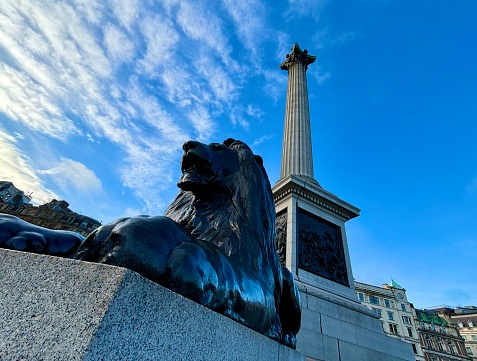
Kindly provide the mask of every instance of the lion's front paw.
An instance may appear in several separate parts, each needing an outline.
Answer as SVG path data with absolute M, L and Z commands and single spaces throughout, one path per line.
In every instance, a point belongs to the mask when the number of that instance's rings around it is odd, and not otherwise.
M 18 232 L 12 237 L 1 241 L 0 244 L 3 248 L 21 251 L 36 253 L 44 253 L 46 246 L 46 241 L 43 236 L 35 232 L 30 232 L 27 231 L 23 232 Z

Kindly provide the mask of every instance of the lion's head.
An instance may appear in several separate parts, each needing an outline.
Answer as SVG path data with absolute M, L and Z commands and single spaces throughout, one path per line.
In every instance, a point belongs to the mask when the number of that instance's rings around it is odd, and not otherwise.
M 235 258 L 255 268 L 261 268 L 264 261 L 277 267 L 275 251 L 275 211 L 270 184 L 261 157 L 254 155 L 245 143 L 232 139 L 228 139 L 222 143 L 212 143 L 208 145 L 194 141 L 186 142 L 183 147 L 184 151 L 181 164 L 183 174 L 178 183 L 181 192 L 166 211 L 165 215 L 186 227 L 196 238 L 215 243 L 228 256 Z

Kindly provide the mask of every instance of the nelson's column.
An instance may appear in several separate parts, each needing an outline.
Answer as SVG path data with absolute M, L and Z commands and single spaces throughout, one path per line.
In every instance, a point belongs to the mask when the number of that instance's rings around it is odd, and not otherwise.
M 345 229 L 345 222 L 359 215 L 360 210 L 324 189 L 314 177 L 312 151 L 311 131 L 306 73 L 308 67 L 317 58 L 308 54 L 307 50 L 302 51 L 296 42 L 280 68 L 288 71 L 288 79 L 281 170 L 280 178 L 272 189 L 277 213 L 277 244 L 280 260 L 293 274 L 301 295 L 302 309 L 302 327 L 297 336 L 297 351 L 301 352 L 310 360 L 337 360 L 344 361 L 367 360 L 414 360 L 411 345 L 385 335 L 378 317 L 370 310 L 360 304 L 356 296 Z

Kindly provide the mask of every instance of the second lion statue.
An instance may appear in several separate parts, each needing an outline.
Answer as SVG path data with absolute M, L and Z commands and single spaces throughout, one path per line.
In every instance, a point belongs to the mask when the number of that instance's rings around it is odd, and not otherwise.
M 288 346 L 295 349 L 296 335 L 300 328 L 301 312 L 299 294 L 291 274 L 286 268 L 281 266 L 275 248 L 275 211 L 270 184 L 261 158 L 253 154 L 249 147 L 241 141 L 228 139 L 222 143 L 203 144 L 195 141 L 188 141 L 183 145 L 184 152 L 181 163 L 182 175 L 178 183 L 179 194 L 162 216 L 151 217 L 143 216 L 120 219 L 99 228 L 87 237 L 78 250 L 74 258 L 126 267 L 176 292 Z

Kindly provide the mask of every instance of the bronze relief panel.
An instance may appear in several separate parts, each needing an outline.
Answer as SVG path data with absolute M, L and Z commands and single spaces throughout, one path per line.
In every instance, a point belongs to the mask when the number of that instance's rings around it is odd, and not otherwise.
M 340 227 L 319 217 L 301 209 L 298 209 L 298 264 L 299 268 L 343 285 L 349 287 L 349 283 L 341 231 Z

